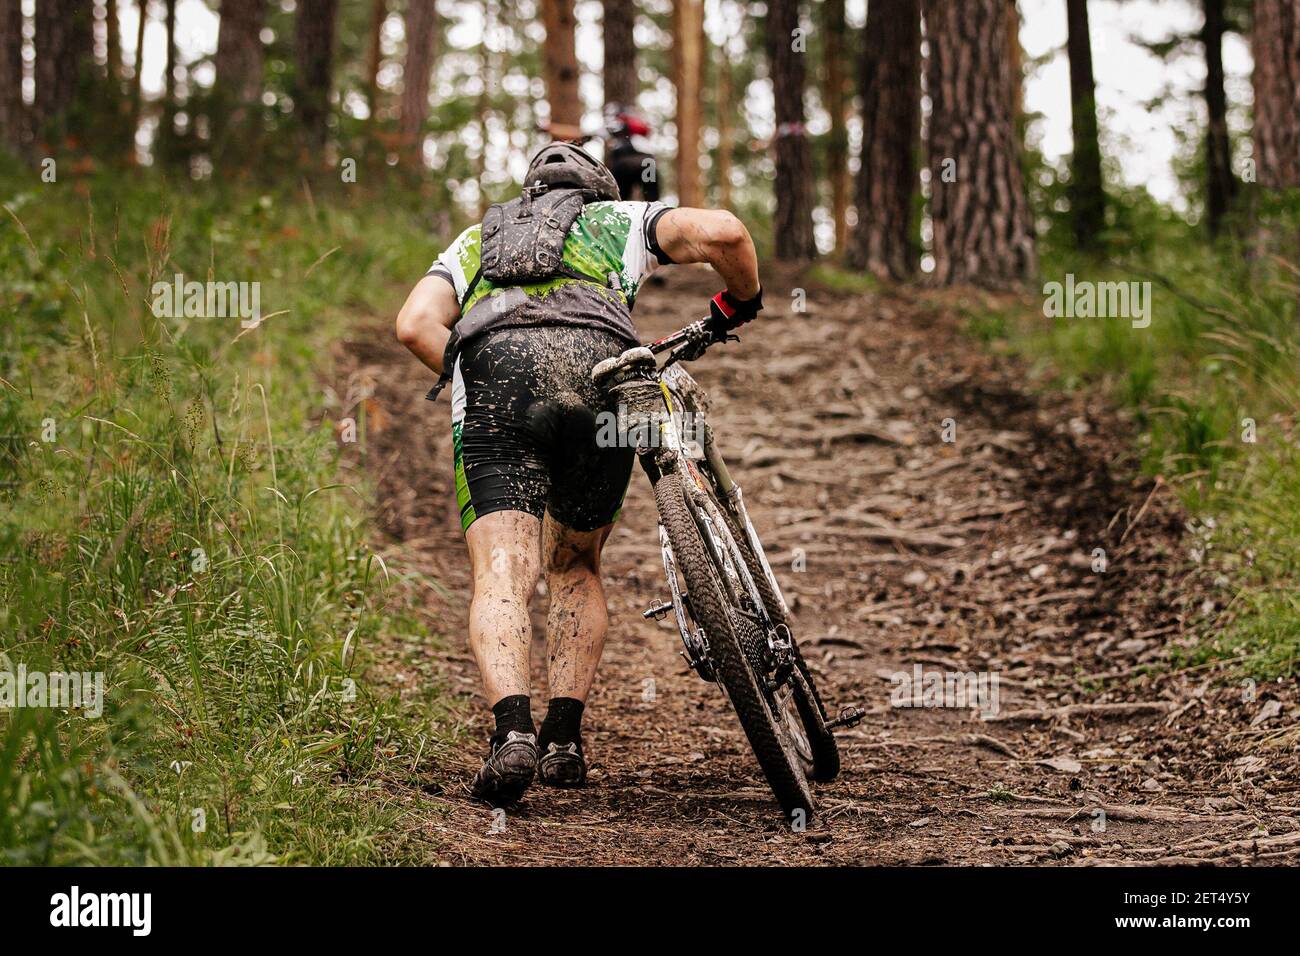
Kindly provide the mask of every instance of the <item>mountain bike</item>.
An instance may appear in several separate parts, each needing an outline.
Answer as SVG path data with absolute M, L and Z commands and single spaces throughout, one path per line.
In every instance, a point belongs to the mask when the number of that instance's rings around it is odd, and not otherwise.
M 713 341 L 703 319 L 649 345 L 632 348 L 595 366 L 591 376 L 617 411 L 619 435 L 636 448 L 637 456 L 653 487 L 659 518 L 658 529 L 669 597 L 643 613 L 647 620 L 673 615 L 680 633 L 687 665 L 703 680 L 720 684 L 735 711 L 776 799 L 791 819 L 801 810 L 805 819 L 814 812 L 815 802 L 809 781 L 828 782 L 838 776 L 840 759 L 833 730 L 862 720 L 862 708 L 850 707 L 831 720 L 791 629 L 789 608 L 748 515 L 741 491 L 723 460 L 708 420 L 709 397 L 679 362 L 700 358 Z

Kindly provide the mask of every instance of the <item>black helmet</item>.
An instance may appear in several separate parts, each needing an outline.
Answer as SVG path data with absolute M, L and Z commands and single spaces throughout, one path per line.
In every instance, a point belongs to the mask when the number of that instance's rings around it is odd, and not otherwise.
M 550 188 L 562 187 L 582 189 L 596 199 L 617 201 L 620 197 L 617 183 L 609 169 L 601 162 L 576 145 L 566 142 L 555 142 L 542 147 L 532 158 L 525 176 L 525 188 L 540 183 Z

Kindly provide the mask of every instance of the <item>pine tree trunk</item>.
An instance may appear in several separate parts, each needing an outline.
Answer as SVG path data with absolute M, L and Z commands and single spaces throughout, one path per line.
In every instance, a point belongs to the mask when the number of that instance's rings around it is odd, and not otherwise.
M 1013 114 L 1018 124 L 1023 110 L 1023 87 L 1024 83 L 1023 66 L 1023 51 L 1020 39 L 1020 29 L 1021 23 L 1017 0 L 1006 0 L 1008 11 L 1007 36 L 1007 48 L 1013 87 Z
M 490 204 L 488 194 L 483 188 L 487 175 L 488 166 L 489 118 L 493 105 L 493 98 L 496 88 L 494 55 L 487 39 L 496 35 L 497 12 L 493 0 L 483 0 L 484 29 L 479 41 L 481 85 L 476 111 L 481 145 L 476 167 L 477 179 L 479 186 L 479 219 L 484 216 Z
M 100 78 L 94 100 L 96 135 L 100 153 L 129 159 L 133 157 L 135 129 L 131 123 L 131 104 L 126 94 L 119 12 L 121 5 L 118 0 L 104 0 L 105 26 L 104 30 L 105 64 L 102 73 L 96 69 L 96 76 Z
M 213 132 L 214 153 L 227 162 L 232 154 L 248 161 L 255 153 L 248 148 L 247 137 L 255 132 L 250 127 L 259 110 L 263 90 L 264 52 L 261 36 L 266 14 L 266 0 L 221 0 L 218 44 L 214 59 L 215 70 Z
M 85 86 L 84 82 L 93 66 L 93 3 L 89 0 L 42 0 L 36 5 L 35 68 L 36 89 L 32 113 L 33 130 L 38 142 L 52 143 L 61 139 L 68 130 L 68 115 Z
M 675 170 L 679 205 L 697 207 L 703 203 L 699 164 L 704 33 L 703 28 L 703 0 L 677 0 L 673 6 L 674 58 L 674 83 L 676 90 L 676 124 L 677 150 Z
M 729 209 L 732 201 L 733 141 L 733 82 L 730 61 L 726 54 L 726 48 L 718 49 L 714 61 L 718 68 L 717 96 L 718 159 L 717 164 L 718 208 Z
M 603 70 L 605 104 L 636 105 L 639 89 L 634 29 L 636 10 L 634 0 L 603 0 L 604 65 Z
M 772 80 L 775 108 L 775 182 L 776 208 L 773 225 L 776 257 L 783 260 L 809 260 L 816 254 L 812 220 L 813 198 L 813 181 L 810 153 L 804 120 L 803 96 L 805 85 L 805 38 L 803 33 L 795 34 L 799 27 L 799 0 L 768 0 L 766 43 L 769 69 Z
M 430 84 L 438 25 L 435 0 L 410 0 L 406 14 L 407 48 L 403 71 L 403 84 L 399 114 L 399 131 L 402 150 L 414 167 L 418 167 L 422 160 L 423 130 L 428 115 Z
M 38 144 L 46 139 L 53 116 L 59 112 L 59 63 L 65 52 L 66 36 L 66 26 L 63 19 L 63 0 L 46 1 L 38 6 L 35 12 L 35 32 L 34 41 L 35 53 L 34 70 L 35 90 L 31 113 L 33 133 Z
M 177 47 L 175 31 L 176 27 L 176 8 L 177 0 L 165 0 L 165 16 L 164 20 L 166 49 L 164 75 L 164 110 L 174 113 L 176 105 L 176 77 Z
M 1205 19 L 1202 35 L 1207 71 L 1205 92 L 1208 120 L 1206 143 L 1207 180 L 1206 201 L 1207 224 L 1211 235 L 1218 235 L 1237 191 L 1237 182 L 1232 169 L 1231 146 L 1227 122 L 1227 107 L 1222 50 L 1222 42 L 1225 31 L 1224 0 L 1203 0 Z
M 926 0 L 924 7 L 930 50 L 926 84 L 933 103 L 930 125 L 931 208 L 936 281 L 944 286 L 968 282 L 1001 287 L 1029 278 L 1037 268 L 1031 219 L 1021 169 L 1012 112 L 1014 87 L 1006 55 L 1007 7 L 1005 0 Z
M 132 82 L 132 119 L 131 123 L 133 131 L 138 131 L 142 114 L 143 100 L 143 89 L 142 85 L 144 40 L 148 21 L 148 0 L 138 0 L 138 18 Z
M 221 0 L 217 50 L 214 57 L 215 75 L 215 93 L 232 108 L 245 107 L 259 102 L 263 91 L 263 72 L 264 52 L 260 34 L 264 26 L 267 6 L 266 0 Z
M 26 139 L 26 113 L 22 96 L 23 70 L 22 52 L 23 40 L 22 36 L 23 20 L 21 0 L 0 0 L 0 144 L 16 151 L 23 150 Z
M 826 152 L 831 194 L 831 208 L 836 253 L 841 256 L 846 248 L 848 228 L 847 217 L 849 182 L 848 157 L 848 136 L 846 118 L 845 36 L 846 32 L 844 0 L 824 0 L 821 6 L 824 42 L 823 59 L 825 78 L 824 101 L 831 123 Z
M 1252 41 L 1254 64 L 1253 84 L 1255 96 L 1254 151 L 1258 183 L 1266 189 L 1274 190 L 1300 188 L 1300 5 L 1293 0 L 1256 0 Z
M 379 89 L 378 78 L 382 57 L 382 29 L 387 17 L 387 0 L 372 0 L 372 14 L 370 32 L 367 50 L 366 71 L 366 97 L 368 113 L 367 124 L 369 138 L 373 139 L 379 104 Z
M 295 106 L 307 146 L 314 149 L 322 147 L 327 140 L 333 65 L 334 43 L 339 0 L 299 0 L 295 28 Z
M 120 34 L 118 17 L 117 0 L 106 0 L 105 6 L 106 46 L 106 66 L 110 90 L 116 103 L 121 91 L 122 66 Z
M 854 268 L 865 269 L 882 278 L 905 279 L 916 272 L 919 257 L 913 224 L 918 183 L 917 160 L 919 145 L 921 89 L 921 27 L 920 0 L 875 0 L 869 6 L 859 73 L 859 88 L 862 101 L 863 135 L 861 158 L 855 192 L 857 218 L 846 261 Z
M 1072 124 L 1074 142 L 1069 193 L 1075 241 L 1078 248 L 1094 248 L 1098 243 L 1104 226 L 1105 208 L 1095 96 L 1095 83 L 1091 51 L 1087 0 L 1067 0 L 1068 37 L 1067 42 L 1070 73 Z
M 575 46 L 575 20 L 572 0 L 542 0 L 542 11 L 546 34 L 544 53 L 545 88 L 550 109 L 550 120 L 552 127 L 566 127 L 565 133 L 581 129 L 582 109 L 578 86 L 579 70 Z
M 177 112 L 176 93 L 176 57 L 177 51 L 175 34 L 176 16 L 176 0 L 165 0 L 164 13 L 165 46 L 164 87 L 159 123 L 155 139 L 154 154 L 165 163 L 173 161 L 176 157 L 175 117 Z

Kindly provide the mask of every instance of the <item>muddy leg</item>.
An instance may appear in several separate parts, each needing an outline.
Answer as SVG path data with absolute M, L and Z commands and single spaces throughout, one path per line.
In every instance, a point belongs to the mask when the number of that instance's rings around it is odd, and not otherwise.
M 612 527 L 608 525 L 591 532 L 579 532 L 558 523 L 548 513 L 543 526 L 543 552 L 545 556 L 545 571 L 550 600 L 547 624 L 548 672 L 549 696 L 573 698 L 585 702 L 591 687 L 604 645 L 608 624 L 605 596 L 600 577 L 600 553 Z
M 474 582 L 469 618 L 470 646 L 478 665 L 489 705 L 511 695 L 529 695 L 529 654 L 531 631 L 528 605 L 540 573 L 539 539 L 541 523 L 536 517 L 519 511 L 500 511 L 481 517 L 471 525 L 466 535 Z

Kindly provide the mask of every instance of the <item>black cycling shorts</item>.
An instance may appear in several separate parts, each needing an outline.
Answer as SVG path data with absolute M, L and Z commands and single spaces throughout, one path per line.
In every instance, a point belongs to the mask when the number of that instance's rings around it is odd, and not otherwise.
M 615 521 L 628 486 L 635 452 L 631 447 L 600 447 L 597 437 L 605 400 L 589 379 L 593 365 L 630 347 L 621 337 L 600 329 L 555 326 L 505 329 L 475 337 L 460 350 L 452 376 L 452 422 L 457 499 L 464 531 L 481 516 L 504 510 L 522 511 L 540 518 L 548 511 L 561 524 L 579 531 L 591 531 Z

